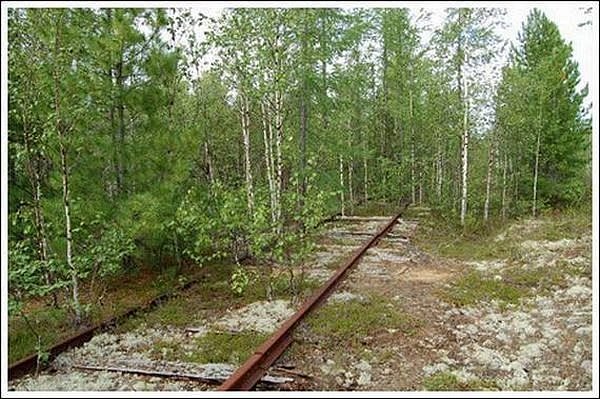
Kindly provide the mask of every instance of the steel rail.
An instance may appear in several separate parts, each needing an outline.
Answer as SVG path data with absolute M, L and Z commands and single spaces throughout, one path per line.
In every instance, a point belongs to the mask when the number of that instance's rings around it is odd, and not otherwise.
M 219 386 L 218 391 L 251 390 L 256 384 L 287 348 L 293 340 L 292 334 L 294 330 L 305 317 L 309 313 L 325 301 L 351 268 L 356 265 L 365 252 L 374 245 L 391 230 L 409 204 L 405 202 L 401 208 L 400 212 L 395 216 L 369 240 L 364 243 L 336 273 L 301 306 L 299 310 L 266 340 L 223 384 Z

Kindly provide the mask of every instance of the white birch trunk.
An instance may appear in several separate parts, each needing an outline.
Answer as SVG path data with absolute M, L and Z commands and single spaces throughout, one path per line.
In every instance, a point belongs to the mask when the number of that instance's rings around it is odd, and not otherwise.
M 63 193 L 63 204 L 65 219 L 66 251 L 66 258 L 71 277 L 73 306 L 77 324 L 81 323 L 82 312 L 79 297 L 79 284 L 77 270 L 73 261 L 73 242 L 70 211 L 69 172 L 66 145 L 65 140 L 66 136 L 61 118 L 60 77 L 55 63 L 53 72 L 54 84 L 55 127 L 59 138 L 59 142 L 61 162 L 62 183 Z M 61 47 L 61 29 L 61 20 L 56 22 L 55 57 L 55 62 L 59 62 Z
M 465 221 L 467 209 L 467 201 L 468 189 L 467 185 L 468 171 L 468 147 L 469 141 L 468 118 L 468 85 L 466 75 L 464 77 L 464 91 L 463 102 L 464 106 L 463 121 L 462 153 L 462 161 L 461 180 L 462 184 L 461 203 L 461 211 L 460 218 L 462 226 L 465 226 Z
M 492 170 L 494 162 L 494 154 L 493 145 L 490 141 L 490 146 L 488 154 L 488 164 L 486 180 L 486 194 L 484 206 L 484 221 L 487 222 L 488 220 L 489 214 L 490 196 L 491 186 Z
M 276 222 L 276 196 L 273 169 L 272 142 L 273 137 L 271 124 L 268 118 L 267 112 L 264 103 L 261 101 L 261 109 L 263 124 L 263 138 L 265 150 L 265 158 L 267 177 L 269 188 L 270 198 L 271 220 L 274 225 Z
M 250 215 L 253 215 L 254 203 L 253 180 L 252 175 L 251 164 L 249 120 L 249 106 L 247 97 L 243 94 L 241 94 L 240 99 L 242 132 L 244 149 L 245 169 L 245 174 L 247 197 L 247 205 Z
M 352 214 L 353 210 L 354 200 L 353 188 L 353 184 L 352 179 L 353 181 L 353 163 L 352 158 L 351 158 L 348 163 L 348 179 L 349 195 L 349 199 L 350 211 Z
M 343 159 L 341 155 L 339 158 L 339 172 L 341 191 L 341 215 L 345 217 L 345 206 L 344 187 L 345 189 L 344 182 L 344 176 Z
M 508 163 L 507 159 L 507 155 L 505 152 L 504 157 L 503 167 L 502 186 L 502 220 L 504 221 L 506 218 L 506 182 Z
M 540 152 L 541 132 L 541 128 L 538 128 L 537 140 L 536 147 L 535 166 L 534 171 L 533 190 L 532 209 L 532 213 L 533 217 L 536 217 L 537 209 L 537 186 L 538 180 L 539 158 Z
M 277 174 L 276 187 L 277 199 L 276 214 L 277 230 L 278 234 L 281 233 L 282 226 L 281 225 L 282 211 L 281 206 L 281 202 L 283 179 L 282 145 L 283 137 L 283 119 L 282 115 L 283 107 L 280 89 L 275 90 L 275 107 L 276 138 L 275 142 L 276 148 L 276 170 Z

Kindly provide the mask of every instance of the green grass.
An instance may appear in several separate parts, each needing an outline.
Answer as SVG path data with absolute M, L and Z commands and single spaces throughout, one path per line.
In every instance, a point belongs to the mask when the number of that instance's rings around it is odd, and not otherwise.
M 517 222 L 513 220 L 503 223 L 498 219 L 491 219 L 488 225 L 480 223 L 462 228 L 454 218 L 446 218 L 434 211 L 430 216 L 421 218 L 420 225 L 414 240 L 415 244 L 424 250 L 440 256 L 466 261 L 500 259 L 519 259 L 521 255 L 520 243 L 524 240 L 545 240 L 552 241 L 566 238 L 574 239 L 591 233 L 591 212 L 586 209 L 572 209 L 559 212 L 546 212 L 537 219 L 538 223 L 525 231 L 519 228 L 506 235 L 506 239 L 496 241 L 497 236 L 501 233 L 506 233 L 508 226 L 514 223 L 518 223 L 524 228 L 536 222 L 526 218 Z
M 457 306 L 469 306 L 481 302 L 486 302 L 496 300 L 504 304 L 517 304 L 523 296 L 527 294 L 526 288 L 517 287 L 503 280 L 498 280 L 488 277 L 477 271 L 470 271 L 452 282 L 450 286 L 443 289 L 439 292 L 442 299 Z
M 513 241 L 509 240 L 499 241 L 495 241 L 495 237 L 502 230 L 491 227 L 485 230 L 468 233 L 464 232 L 461 228 L 440 217 L 432 216 L 422 220 L 415 236 L 413 239 L 416 245 L 426 251 L 442 257 L 458 259 L 463 261 L 480 260 L 486 260 L 506 258 L 511 258 L 517 256 L 518 249 Z
M 395 328 L 406 334 L 413 334 L 421 325 L 420 321 L 394 307 L 388 307 L 385 298 L 372 296 L 368 300 L 363 302 L 354 300 L 346 302 L 327 304 L 318 310 L 314 315 L 309 317 L 308 324 L 312 332 L 332 342 L 351 342 L 355 343 L 366 336 L 373 335 L 390 328 Z
M 495 381 L 488 379 L 478 379 L 465 382 L 459 382 L 457 377 L 453 374 L 446 372 L 439 372 L 424 378 L 423 383 L 424 389 L 428 391 L 482 391 L 499 390 L 499 388 Z
M 563 239 L 574 239 L 579 238 L 584 234 L 591 234 L 592 228 L 592 217 L 591 208 L 587 208 L 569 209 L 561 211 L 549 211 L 541 215 L 540 220 L 545 223 L 539 228 L 534 230 L 528 239 L 535 240 L 544 240 L 553 241 Z
M 439 292 L 442 299 L 457 306 L 469 306 L 481 302 L 487 302 L 493 300 L 499 301 L 501 305 L 518 304 L 521 298 L 530 297 L 534 295 L 549 295 L 557 289 L 568 287 L 567 276 L 580 277 L 591 277 L 591 265 L 577 266 L 564 261 L 559 261 L 555 265 L 547 267 L 527 268 L 517 264 L 506 268 L 499 275 L 502 279 L 497 279 L 477 271 L 471 271 L 459 277 Z

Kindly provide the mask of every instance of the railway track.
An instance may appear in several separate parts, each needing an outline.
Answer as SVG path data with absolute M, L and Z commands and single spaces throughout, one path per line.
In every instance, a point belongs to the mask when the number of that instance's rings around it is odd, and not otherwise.
M 252 356 L 219 387 L 218 391 L 250 390 L 261 378 L 282 354 L 293 341 L 292 335 L 295 329 L 306 316 L 326 300 L 352 267 L 355 266 L 368 249 L 376 245 L 378 241 L 390 231 L 402 214 L 407 205 L 406 203 L 400 212 L 396 215 L 371 238 L 364 243 L 313 296 L 308 299 L 293 316 L 289 319 L 258 348 Z
M 369 248 L 373 247 L 379 240 L 389 232 L 401 215 L 401 211 L 372 237 L 359 248 L 352 255 L 316 293 L 311 296 L 291 318 L 256 350 L 253 355 L 220 386 L 218 390 L 249 390 L 259 382 L 266 372 L 286 349 L 292 341 L 292 332 L 307 314 L 323 303 L 349 271 Z M 142 306 L 131 309 L 123 314 L 87 329 L 49 349 L 51 358 L 55 357 L 65 350 L 81 345 L 90 340 L 95 334 L 119 323 L 123 320 L 137 313 L 150 309 L 160 303 L 177 294 L 169 293 L 160 296 Z M 37 356 L 33 355 L 27 358 L 15 363 L 9 367 L 9 381 L 32 372 L 36 369 L 38 362 Z M 180 289 L 186 289 L 199 282 L 195 280 L 187 283 Z M 169 378 L 166 372 L 163 378 Z M 401 209 L 406 209 L 406 203 Z

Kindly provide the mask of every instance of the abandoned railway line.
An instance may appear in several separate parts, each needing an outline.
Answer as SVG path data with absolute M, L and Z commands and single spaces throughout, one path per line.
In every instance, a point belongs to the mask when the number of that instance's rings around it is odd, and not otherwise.
M 584 277 L 569 278 L 553 296 L 538 291 L 522 300 L 522 305 L 485 302 L 484 306 L 458 305 L 448 298 L 459 280 L 474 268 L 495 281 L 506 278 L 502 268 L 515 268 L 504 261 L 464 262 L 438 257 L 421 248 L 415 240 L 419 228 L 432 235 L 437 226 L 423 225 L 418 209 L 412 208 L 408 218 L 400 213 L 392 217 L 338 217 L 327 225 L 316 250 L 301 270 L 313 284 L 312 294 L 302 301 L 274 298 L 268 301 L 253 297 L 226 308 L 218 297 L 208 301 L 202 281 L 190 281 L 178 295 L 164 296 L 148 303 L 145 311 L 132 311 L 50 351 L 55 359 L 37 375 L 33 374 L 36 362 L 32 359 L 10 366 L 10 390 L 327 390 L 470 390 L 574 387 L 580 389 L 591 383 L 591 352 L 587 328 L 591 315 L 590 290 Z M 532 251 L 533 242 L 526 241 L 527 263 L 588 262 L 579 255 L 589 245 L 585 238 L 545 244 Z M 172 318 L 170 314 L 179 312 L 185 316 L 182 321 Z M 561 353 L 554 353 L 551 347 L 562 342 Z M 560 371 L 553 372 L 551 361 L 562 366 Z M 551 322 L 546 317 L 551 311 L 557 318 Z M 552 379 L 557 372 L 563 380 Z

